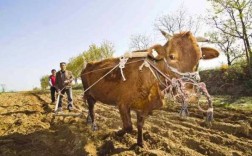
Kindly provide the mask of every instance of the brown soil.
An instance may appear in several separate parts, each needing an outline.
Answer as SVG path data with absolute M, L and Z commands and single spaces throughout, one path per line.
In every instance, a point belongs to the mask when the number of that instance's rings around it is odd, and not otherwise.
M 210 155 L 214 156 L 231 155 L 243 156 L 246 155 L 252 155 L 252 112 L 248 112 L 221 108 L 219 107 L 215 108 L 215 120 L 210 128 L 204 124 L 203 119 L 204 115 L 194 107 L 189 108 L 190 116 L 185 120 L 180 119 L 178 113 L 179 107 L 172 105 L 165 106 L 160 110 L 154 111 L 152 115 L 146 120 L 144 127 L 144 135 L 145 145 L 143 149 L 133 145 L 136 143 L 136 132 L 133 134 L 127 134 L 122 137 L 115 136 L 115 132 L 121 128 L 121 121 L 116 107 L 106 105 L 97 103 L 95 108 L 96 116 L 96 122 L 100 130 L 93 132 L 91 126 L 86 124 L 86 111 L 82 117 L 58 117 L 53 116 L 54 105 L 50 103 L 49 93 L 29 92 L 21 92 L 19 93 L 8 93 L 0 94 L 0 155 L 8 156 L 17 155 L 22 155 L 26 156 L 31 155 L 36 156 L 49 155 L 78 155 L 118 155 L 122 156 L 135 155 L 199 155 Z M 75 106 L 78 108 L 84 108 L 85 111 L 86 107 L 81 100 L 81 91 L 74 94 Z M 132 112 L 133 123 L 136 123 L 136 117 L 134 112 Z

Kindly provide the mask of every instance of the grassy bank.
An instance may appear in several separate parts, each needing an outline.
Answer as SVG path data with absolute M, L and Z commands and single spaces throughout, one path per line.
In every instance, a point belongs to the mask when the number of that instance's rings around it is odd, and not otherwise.
M 206 83 L 209 93 L 215 95 L 231 95 L 236 97 L 243 96 L 252 96 L 252 78 L 249 74 L 248 69 L 247 67 L 242 65 L 242 63 L 237 63 L 239 64 L 231 66 L 227 66 L 223 65 L 221 68 L 215 69 L 200 71 L 201 80 Z

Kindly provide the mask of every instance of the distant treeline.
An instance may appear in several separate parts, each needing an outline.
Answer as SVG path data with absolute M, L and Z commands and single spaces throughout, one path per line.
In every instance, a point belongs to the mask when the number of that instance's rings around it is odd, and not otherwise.
M 77 56 L 70 58 L 67 64 L 67 70 L 70 70 L 73 74 L 75 78 L 75 82 L 76 84 L 79 77 L 80 79 L 80 75 L 82 70 L 88 62 L 95 61 L 99 61 L 104 59 L 113 57 L 114 51 L 115 53 L 114 46 L 111 42 L 107 41 L 105 41 L 99 45 L 93 44 L 89 46 L 89 49 L 83 52 Z M 45 75 L 40 79 L 41 89 L 45 89 L 48 88 L 49 84 L 49 75 Z

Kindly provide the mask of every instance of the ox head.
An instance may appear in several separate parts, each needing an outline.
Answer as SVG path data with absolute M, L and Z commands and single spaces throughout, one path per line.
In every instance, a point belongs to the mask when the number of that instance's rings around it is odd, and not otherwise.
M 163 31 L 161 31 L 163 35 L 167 38 L 167 42 L 162 46 L 160 45 L 156 45 L 148 49 L 148 56 L 155 60 L 156 60 L 157 64 L 161 65 L 158 67 L 162 67 L 161 63 L 165 61 L 160 61 L 165 59 L 169 65 L 170 66 L 177 69 L 177 70 L 182 73 L 189 72 L 195 72 L 201 58 L 202 59 L 206 60 L 215 58 L 219 56 L 219 52 L 216 50 L 212 48 L 208 47 L 200 47 L 197 42 L 205 42 L 209 41 L 201 37 L 194 37 L 191 32 L 183 32 L 172 36 L 167 33 Z M 189 93 L 195 93 L 195 90 L 191 84 L 188 84 L 184 87 L 186 87 L 186 92 Z M 168 75 L 173 77 L 177 77 L 176 74 L 175 74 L 168 69 L 168 71 L 167 68 L 160 69 Z M 190 97 L 187 102 L 196 102 L 198 98 L 195 94 L 194 96 L 190 96 Z
M 170 66 L 171 66 L 177 69 L 178 71 L 183 72 L 191 72 L 195 71 L 200 59 L 204 59 L 206 60 L 215 58 L 219 56 L 219 52 L 216 50 L 212 48 L 208 47 L 200 47 L 197 42 L 204 42 L 209 41 L 201 37 L 194 37 L 191 32 L 184 32 L 177 34 L 173 35 L 173 36 L 161 30 L 161 32 L 167 39 L 168 40 L 165 45 L 161 46 L 162 45 L 156 45 L 148 49 L 148 53 L 149 57 L 150 57 L 157 61 L 161 60 L 165 58 Z

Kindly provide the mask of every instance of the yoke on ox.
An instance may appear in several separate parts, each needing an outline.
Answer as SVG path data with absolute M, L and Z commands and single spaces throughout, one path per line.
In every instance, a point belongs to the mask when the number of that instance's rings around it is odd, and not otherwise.
M 170 93 L 182 103 L 182 107 L 181 114 L 186 114 L 187 110 L 186 108 L 187 104 L 199 98 L 199 94 L 202 94 L 206 96 L 208 100 L 208 119 L 211 120 L 213 111 L 211 99 L 205 87 L 204 83 L 199 83 L 199 77 L 198 72 L 195 72 L 200 59 L 211 59 L 219 56 L 219 52 L 217 50 L 207 47 L 199 47 L 197 40 L 190 32 L 184 32 L 171 36 L 162 30 L 161 32 L 168 40 L 165 45 L 156 45 L 146 50 L 146 52 L 134 52 L 120 59 L 116 58 L 108 59 L 98 62 L 92 63 L 88 63 L 86 67 L 82 72 L 81 76 L 84 89 L 84 100 L 87 100 L 89 112 L 89 117 L 91 117 L 91 121 L 94 129 L 96 129 L 94 109 L 94 104 L 98 101 L 107 104 L 118 106 L 120 115 L 123 123 L 123 129 L 118 132 L 117 134 L 121 135 L 132 132 L 133 129 L 131 120 L 130 111 L 133 110 L 137 113 L 137 128 L 138 130 L 137 145 L 143 146 L 142 126 L 143 127 L 145 118 L 150 114 L 152 110 L 160 108 L 163 104 L 162 100 L 165 93 Z M 199 41 L 206 41 L 202 37 Z

